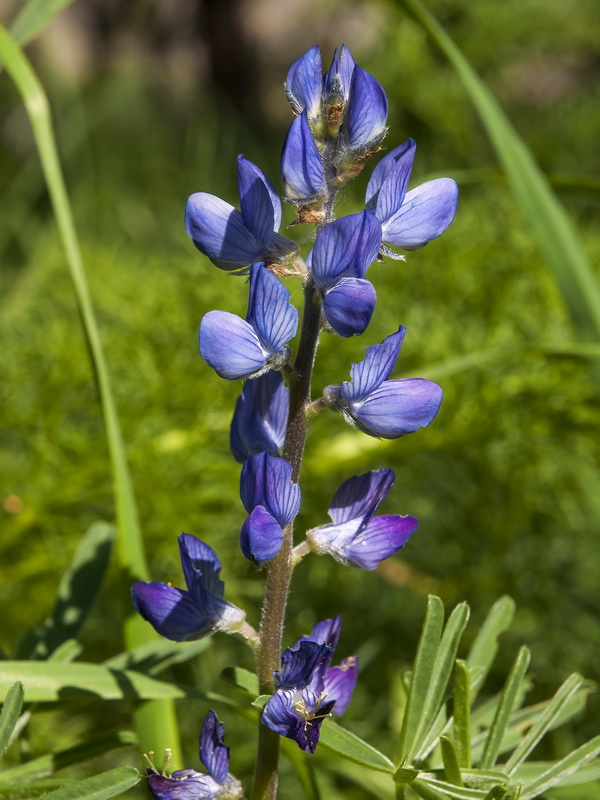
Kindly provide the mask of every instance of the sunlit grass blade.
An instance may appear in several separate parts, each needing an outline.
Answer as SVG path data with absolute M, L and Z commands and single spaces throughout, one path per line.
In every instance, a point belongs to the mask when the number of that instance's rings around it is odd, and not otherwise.
M 98 735 L 80 745 L 36 758 L 14 767 L 3 770 L 0 774 L 0 789 L 5 785 L 13 785 L 29 783 L 33 781 L 52 776 L 59 770 L 88 760 L 115 749 L 136 744 L 138 739 L 134 733 L 127 731 L 117 731 Z
M 0 57 L 21 95 L 30 120 L 59 231 L 66 255 L 99 392 L 114 481 L 119 562 L 125 583 L 149 579 L 138 516 L 122 434 L 84 268 L 71 208 L 64 181 L 52 126 L 50 110 L 46 95 L 31 65 L 19 47 L 4 28 L 0 26 Z M 181 760 L 178 732 L 173 705 L 166 703 L 154 707 L 146 706 L 133 712 L 141 717 L 135 722 L 143 749 L 171 748 L 175 764 Z M 131 615 L 126 619 L 124 629 L 127 648 L 134 647 L 155 638 L 151 629 L 132 609 Z
M 73 0 L 29 0 L 22 7 L 10 28 L 11 35 L 20 45 L 25 45 L 38 35 L 57 13 L 75 1 Z
M 444 620 L 444 608 L 442 602 L 438 597 L 429 596 L 426 615 L 415 659 L 407 703 L 400 737 L 398 765 L 410 764 L 417 746 L 416 739 L 421 723 L 422 716 L 427 702 L 429 690 L 441 640 Z
M 597 736 L 555 764 L 533 781 L 523 786 L 521 800 L 529 800 L 540 796 L 550 788 L 582 767 L 600 756 L 600 736 Z
M 457 659 L 454 676 L 453 721 L 453 738 L 455 743 L 459 765 L 463 768 L 469 768 L 471 764 L 471 732 L 470 711 L 471 699 L 469 670 L 466 661 Z
M 553 724 L 570 698 L 581 688 L 584 679 L 575 673 L 569 677 L 559 689 L 543 711 L 541 712 L 533 725 L 514 751 L 503 767 L 511 775 L 516 770 L 543 737 L 551 728 Z
M 496 99 L 476 73 L 454 42 L 420 0 L 395 0 L 426 32 L 456 70 L 476 109 L 506 173 L 514 195 L 560 288 L 575 328 L 588 338 L 598 340 L 600 336 L 600 287 L 566 212 L 556 197 L 528 149 Z
M 0 759 L 3 756 L 10 742 L 12 734 L 17 723 L 22 708 L 24 696 L 23 686 L 21 682 L 16 681 L 9 689 L 6 695 L 0 715 Z
M 53 611 L 43 624 L 38 642 L 32 654 L 32 658 L 47 658 L 60 645 L 68 639 L 75 639 L 93 606 L 100 591 L 109 560 L 112 545 L 114 538 L 114 528 L 104 523 L 96 523 L 86 533 L 80 541 L 71 563 L 64 572 L 60 582 Z
M 514 617 L 515 609 L 515 604 L 511 597 L 503 596 L 492 606 L 471 647 L 466 662 L 470 671 L 477 674 L 471 684 L 471 703 L 475 698 L 478 690 L 483 683 L 496 656 L 498 649 L 498 637 L 509 628 Z
M 484 769 L 488 769 L 494 766 L 500 750 L 503 737 L 509 722 L 510 716 L 519 700 L 521 687 L 524 681 L 530 658 L 530 653 L 527 647 L 521 647 L 500 697 L 492 725 L 489 731 L 481 760 L 479 766 Z
M 140 773 L 134 767 L 120 767 L 98 775 L 76 782 L 44 795 L 45 800 L 108 800 L 120 794 L 137 785 L 141 779 Z

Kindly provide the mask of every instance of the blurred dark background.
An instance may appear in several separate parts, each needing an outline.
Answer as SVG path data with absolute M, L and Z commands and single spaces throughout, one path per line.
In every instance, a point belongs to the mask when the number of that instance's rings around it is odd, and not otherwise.
M 182 223 L 184 201 L 192 191 L 210 191 L 237 205 L 235 155 L 243 153 L 277 182 L 280 146 L 292 116 L 281 88 L 290 63 L 316 42 L 327 65 L 334 47 L 346 41 L 358 62 L 382 82 L 390 101 L 388 149 L 412 136 L 419 143 L 412 185 L 437 174 L 455 177 L 462 188 L 458 215 L 448 233 L 402 263 L 375 265 L 369 273 L 380 297 L 373 321 L 361 341 L 322 337 L 314 389 L 346 379 L 350 363 L 402 323 L 408 330 L 397 375 L 433 377 L 445 388 L 443 410 L 429 429 L 393 442 L 379 442 L 352 430 L 333 414 L 322 414 L 311 429 L 302 484 L 304 501 L 297 531 L 324 522 L 332 493 L 347 476 L 386 465 L 396 469 L 397 483 L 381 512 L 417 514 L 422 526 L 403 553 L 371 574 L 344 568 L 328 558 L 307 558 L 297 570 L 289 611 L 288 642 L 321 618 L 341 612 L 346 620 L 339 657 L 358 652 L 363 665 L 360 687 L 346 718 L 348 727 L 387 750 L 395 726 L 390 690 L 412 659 L 428 591 L 438 593 L 449 607 L 465 598 L 472 607 L 473 630 L 496 598 L 508 592 L 519 610 L 488 689 L 497 689 L 522 642 L 532 646 L 532 700 L 544 699 L 574 669 L 597 679 L 600 624 L 598 617 L 600 486 L 598 385 L 587 360 L 549 355 L 545 348 L 578 340 L 560 293 L 514 200 L 458 76 L 393 2 L 222 0 L 119 3 L 114 0 L 77 0 L 28 49 L 51 100 L 58 140 L 123 425 L 153 578 L 181 582 L 175 536 L 184 529 L 207 540 L 222 558 L 229 596 L 257 622 L 264 577 L 243 561 L 237 544 L 243 511 L 238 499 L 239 468 L 228 453 L 228 425 L 240 385 L 217 379 L 197 353 L 197 326 L 203 314 L 216 307 L 244 314 L 247 291 L 242 281 L 219 271 L 191 246 Z M 0 78 L 0 173 L 2 177 L 0 360 L 0 474 L 2 647 L 10 653 L 25 628 L 41 624 L 80 536 L 95 519 L 113 520 L 112 486 L 99 406 L 70 282 L 25 112 L 5 73 Z M 503 105 L 567 207 L 591 262 L 598 265 L 600 25 L 596 0 L 540 1 L 431 0 L 429 6 Z M 83 636 L 85 660 L 102 660 L 122 649 L 117 626 L 107 623 L 129 608 L 112 575 Z M 220 688 L 217 673 L 229 663 L 252 664 L 239 643 L 220 636 L 181 678 Z M 115 705 L 59 717 L 67 743 L 88 729 L 123 724 L 124 710 Z M 361 209 L 371 164 L 342 197 L 340 214 Z M 598 731 L 590 713 L 578 729 L 555 734 L 556 749 Z M 192 759 L 200 717 L 185 707 L 180 711 Z M 0 18 L 10 23 L 20 4 L 1 1 Z M 456 365 L 456 358 L 490 350 L 473 367 Z M 288 233 L 309 249 L 310 229 L 299 226 Z M 41 748 L 53 726 L 38 730 Z M 348 787 L 346 797 L 364 796 Z

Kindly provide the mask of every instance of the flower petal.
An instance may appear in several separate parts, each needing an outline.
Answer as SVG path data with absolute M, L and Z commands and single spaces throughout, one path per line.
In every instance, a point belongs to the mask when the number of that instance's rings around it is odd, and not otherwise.
M 157 800 L 212 800 L 222 792 L 222 786 L 210 776 L 191 770 L 179 770 L 172 773 L 171 778 L 152 771 L 148 776 L 148 787 L 150 791 Z
M 402 549 L 410 537 L 418 528 L 418 519 L 412 516 L 390 515 L 384 515 L 373 518 L 360 534 L 352 538 L 343 548 L 339 548 L 338 554 L 331 552 L 335 558 L 345 564 L 369 570 L 375 569 L 381 561 L 393 556 Z
M 186 203 L 185 218 L 186 230 L 197 249 L 207 256 L 216 266 L 228 270 L 238 269 L 260 259 L 264 254 L 265 248 L 245 225 L 241 213 L 232 206 L 219 198 L 207 193 L 200 192 L 191 195 Z
M 416 143 L 413 139 L 409 139 L 386 155 L 377 165 L 373 171 L 367 187 L 366 198 L 366 208 L 374 212 L 382 224 L 392 216 L 401 207 L 405 197 L 408 184 L 413 165 L 416 147 Z
M 358 214 L 345 216 L 326 225 L 317 236 L 315 243 L 310 255 L 311 270 L 316 283 L 322 289 L 342 277 L 364 278 L 368 267 L 377 257 L 381 243 L 381 227 L 377 219 L 366 210 Z
M 240 537 L 240 544 L 243 555 L 257 565 L 269 561 L 276 556 L 280 549 L 283 541 L 283 530 L 277 521 L 262 505 L 255 507 L 242 526 Z
M 224 745 L 224 727 L 213 710 L 209 710 L 202 727 L 199 740 L 200 759 L 214 780 L 222 786 L 226 781 L 229 765 L 229 748 Z
M 309 120 L 315 119 L 320 114 L 322 93 L 322 68 L 319 48 L 315 45 L 306 53 L 294 62 L 288 72 L 285 87 L 286 96 L 295 113 L 299 114 L 306 108 Z
M 381 139 L 385 133 L 388 108 L 387 98 L 381 84 L 371 75 L 356 65 L 353 70 L 349 96 L 346 122 L 347 140 L 350 150 L 366 150 L 376 145 Z
M 326 292 L 323 299 L 323 312 L 327 321 L 333 330 L 341 336 L 347 338 L 354 335 L 361 335 L 368 327 L 374 311 L 376 300 L 376 293 L 372 284 L 366 279 L 343 278 Z
M 281 218 L 281 208 L 279 198 L 274 187 L 258 167 L 239 154 L 237 161 L 238 167 L 238 181 L 241 213 L 245 225 L 264 247 L 268 247 L 274 230 L 278 229 Z M 279 207 L 279 218 L 276 225 L 276 207 Z
M 307 200 L 315 197 L 322 191 L 324 178 L 322 161 L 308 123 L 306 110 L 292 122 L 284 143 L 281 159 L 281 173 L 285 196 L 291 200 Z
M 242 502 L 247 512 L 251 513 L 256 506 L 260 505 L 267 509 L 278 522 L 282 528 L 297 516 L 300 507 L 301 497 L 299 484 L 292 483 L 292 467 L 288 462 L 281 458 L 271 456 L 266 452 L 251 456 L 245 461 L 240 478 L 240 494 Z
M 294 687 L 299 689 L 304 688 L 310 683 L 314 673 L 326 660 L 331 658 L 332 649 L 328 644 L 315 642 L 309 639 L 301 639 L 295 648 L 289 648 L 284 651 L 281 658 L 282 668 L 274 673 L 276 687 L 284 689 Z
M 385 382 L 355 405 L 350 405 L 348 409 L 360 429 L 372 436 L 391 439 L 413 432 L 430 424 L 438 412 L 442 399 L 442 390 L 436 383 L 423 379 L 414 378 L 410 379 L 398 379 Z
M 222 598 L 224 594 L 224 583 L 219 577 L 222 565 L 214 550 L 200 539 L 190 534 L 183 533 L 178 536 L 178 541 L 183 572 L 188 589 L 193 596 L 200 597 L 197 591 L 198 587 L 202 590 L 206 591 L 218 598 Z
M 200 607 L 189 592 L 158 582 L 138 582 L 133 585 L 131 590 L 133 602 L 138 613 L 155 628 L 159 634 L 173 641 L 184 641 L 202 638 L 212 632 L 215 626 L 215 620 Z
M 383 223 L 383 239 L 386 243 L 395 245 L 407 250 L 418 249 L 442 234 L 454 219 L 458 200 L 458 186 L 451 178 L 441 178 L 426 182 L 408 192 L 400 209 Z M 377 216 L 382 219 L 378 211 Z
M 346 710 L 355 688 L 358 676 L 358 661 L 356 657 L 350 656 L 342 661 L 339 666 L 328 669 L 325 675 L 324 686 L 324 691 L 329 701 L 334 701 L 335 705 L 332 712 L 337 716 L 341 716 Z
M 231 380 L 249 377 L 262 370 L 267 363 L 270 355 L 263 347 L 259 338 L 252 325 L 234 314 L 222 311 L 211 311 L 206 314 L 201 322 L 199 339 L 200 351 L 203 358 L 217 373 L 221 377 Z
M 381 503 L 389 493 L 395 480 L 395 475 L 392 469 L 378 469 L 358 476 L 354 476 L 345 481 L 337 491 L 328 510 L 329 515 L 334 523 L 340 523 L 359 518 L 364 525 L 374 514 Z
M 237 400 L 230 430 L 230 447 L 235 460 L 242 463 L 248 456 L 265 450 L 272 455 L 277 455 L 284 442 L 289 410 L 289 390 L 279 372 L 270 371 L 251 381 L 247 381 L 240 396 Z
M 333 709 L 334 702 L 321 703 L 319 697 L 306 690 L 288 689 L 277 691 L 268 701 L 261 716 L 261 723 L 278 734 L 294 740 L 300 748 L 314 754 L 319 738 L 321 724 Z
M 262 345 L 273 355 L 280 355 L 286 351 L 286 345 L 295 335 L 298 322 L 298 313 L 296 308 L 290 304 L 290 293 L 277 277 L 260 263 L 252 264 L 250 278 L 250 290 L 247 320 L 253 327 L 260 338 Z
M 325 92 L 327 93 L 329 101 L 335 101 L 338 97 L 340 102 L 346 103 L 348 99 L 353 71 L 355 66 L 355 62 L 348 47 L 344 43 L 339 53 L 336 47 L 330 68 L 324 77 Z
M 398 356 L 406 331 L 405 326 L 400 326 L 397 332 L 389 336 L 380 344 L 375 344 L 367 348 L 364 360 L 351 366 L 351 381 L 342 383 L 341 395 L 345 400 L 355 402 L 361 399 L 378 387 L 390 376 Z

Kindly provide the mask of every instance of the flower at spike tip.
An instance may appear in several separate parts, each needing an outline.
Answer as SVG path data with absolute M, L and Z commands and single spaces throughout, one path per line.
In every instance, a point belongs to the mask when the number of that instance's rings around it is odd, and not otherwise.
M 217 630 L 232 632 L 239 630 L 245 619 L 245 612 L 224 600 L 224 584 L 220 577 L 221 563 L 214 551 L 205 543 L 191 534 L 183 533 L 178 538 L 181 562 L 187 588 L 183 590 L 161 582 L 138 582 L 133 585 L 131 591 L 133 602 L 138 613 L 153 626 L 159 634 L 173 641 L 188 641 L 202 638 Z
M 376 295 L 374 287 L 365 277 L 368 268 L 377 257 L 381 244 L 381 227 L 378 220 L 366 210 L 358 214 L 343 217 L 324 226 L 317 236 L 313 247 L 307 258 L 307 264 L 323 298 L 323 315 L 333 330 L 344 338 L 362 334 L 370 322 L 375 307 Z
M 441 178 L 428 181 L 407 192 L 407 188 L 414 161 L 416 143 L 412 138 L 384 156 L 374 169 L 367 187 L 366 198 L 366 208 L 376 216 L 382 225 L 382 238 L 384 243 L 397 246 L 405 250 L 417 250 L 443 233 L 454 219 L 458 200 L 458 187 L 455 181 L 449 178 Z M 388 256 L 402 259 L 404 257 L 385 247 L 383 253 Z
M 418 520 L 412 516 L 393 515 L 373 516 L 392 488 L 395 478 L 394 472 L 390 469 L 380 469 L 349 478 L 337 491 L 328 510 L 332 524 L 322 525 L 307 532 L 307 539 L 312 550 L 320 554 L 329 554 L 342 564 L 370 570 L 375 569 L 381 561 L 388 558 L 401 550 L 418 527 Z
M 272 455 L 279 455 L 285 439 L 289 410 L 289 389 L 285 384 L 280 372 L 270 371 L 255 379 L 246 381 L 240 396 L 237 400 L 230 430 L 230 448 L 233 456 L 237 462 L 243 463 L 248 456 L 265 451 Z
M 186 230 L 196 247 L 218 267 L 225 270 L 239 270 L 256 261 L 271 263 L 285 263 L 298 249 L 296 244 L 278 233 L 281 222 L 281 203 L 276 188 L 256 165 L 239 155 L 237 160 L 240 203 L 241 212 L 214 195 L 202 192 L 192 194 L 187 201 L 185 213 Z
M 244 556 L 258 566 L 274 558 L 279 551 L 283 542 L 283 528 L 295 518 L 300 508 L 301 496 L 299 484 L 292 482 L 292 466 L 285 460 L 264 452 L 250 456 L 244 463 L 240 478 L 240 496 L 243 504 L 249 515 L 241 528 L 240 543 Z
M 355 425 L 366 434 L 380 438 L 393 439 L 415 431 L 430 424 L 439 410 L 443 394 L 440 386 L 428 380 L 417 378 L 389 380 L 400 350 L 406 329 L 401 325 L 397 332 L 389 336 L 380 344 L 373 345 L 366 349 L 365 360 L 351 366 L 351 380 L 339 386 L 327 386 L 323 394 L 324 403 L 341 411 L 350 423 Z
M 261 722 L 276 733 L 294 740 L 301 749 L 314 754 L 318 742 L 322 723 L 330 714 L 343 715 L 349 703 L 358 677 L 358 661 L 354 656 L 344 659 L 338 667 L 330 667 L 333 653 L 338 642 L 341 628 L 341 616 L 316 623 L 310 635 L 301 637 L 292 648 L 288 648 L 282 655 L 282 669 L 274 673 L 276 691 L 266 704 L 261 717 Z
M 149 790 L 157 800 L 212 800 L 217 797 L 223 800 L 237 800 L 243 796 L 243 788 L 241 783 L 229 773 L 229 748 L 224 745 L 224 727 L 213 710 L 210 710 L 205 719 L 199 736 L 199 752 L 200 760 L 207 770 L 208 774 L 189 769 L 176 770 L 166 775 L 164 768 L 161 773 L 153 766 L 146 771 Z
M 202 357 L 221 377 L 231 380 L 256 377 L 267 370 L 280 368 L 289 358 L 290 350 L 287 343 L 295 336 L 298 322 L 298 311 L 290 303 L 290 293 L 277 277 L 260 262 L 252 265 L 250 272 L 250 287 L 248 308 L 246 320 L 226 311 L 211 311 L 206 314 L 201 323 L 199 335 L 199 344 Z

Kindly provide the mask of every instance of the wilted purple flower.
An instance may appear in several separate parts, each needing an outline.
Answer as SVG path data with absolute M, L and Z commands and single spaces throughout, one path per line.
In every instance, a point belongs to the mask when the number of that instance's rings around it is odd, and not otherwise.
M 395 480 L 394 472 L 389 469 L 381 469 L 348 479 L 337 491 L 328 510 L 333 523 L 315 528 L 307 532 L 307 538 L 312 550 L 320 554 L 328 553 L 342 564 L 373 570 L 383 560 L 397 553 L 406 543 L 418 526 L 418 521 L 414 516 L 387 515 L 374 517 L 376 510 L 388 494 Z
M 285 460 L 263 452 L 252 456 L 245 461 L 240 478 L 240 494 L 242 502 L 249 516 L 242 527 L 240 541 L 242 551 L 245 557 L 257 564 L 263 563 L 270 560 L 278 553 L 283 541 L 283 528 L 293 520 L 299 511 L 301 497 L 299 484 L 292 482 L 292 466 Z
M 375 214 L 382 226 L 383 242 L 400 247 L 405 250 L 416 250 L 442 234 L 454 219 L 458 198 L 458 187 L 454 180 L 447 177 L 428 181 L 407 192 L 407 188 L 414 161 L 416 142 L 410 139 L 384 157 L 376 166 L 369 181 L 366 194 L 366 208 Z M 386 249 L 384 254 L 394 256 L 394 252 Z
M 192 194 L 187 201 L 185 216 L 186 229 L 195 246 L 217 266 L 226 270 L 237 270 L 257 261 L 275 263 L 287 260 L 291 254 L 297 252 L 297 245 L 277 232 L 281 223 L 281 203 L 275 187 L 257 166 L 240 155 L 238 159 L 238 178 L 241 212 L 219 198 L 203 192 Z
M 327 224 L 318 234 L 314 246 L 307 259 L 313 278 L 323 297 L 323 313 L 330 326 L 343 337 L 362 334 L 370 322 L 376 301 L 376 292 L 371 283 L 364 277 L 369 266 L 376 259 L 381 243 L 381 228 L 377 219 L 366 210 L 361 213 L 347 216 Z
M 245 321 L 233 313 L 221 311 L 211 311 L 204 316 L 200 328 L 199 343 L 202 357 L 222 377 L 231 380 L 256 377 L 268 369 L 277 369 L 288 360 L 290 352 L 287 342 L 295 336 L 299 314 L 289 301 L 291 295 L 278 278 L 260 262 L 252 265 L 250 275 L 250 288 L 248 310 Z
M 208 775 L 191 769 L 176 770 L 169 775 L 161 774 L 154 768 L 148 768 L 148 785 L 151 792 L 157 800 L 212 800 L 217 797 L 232 800 L 243 797 L 243 788 L 240 782 L 229 773 L 229 748 L 224 745 L 224 727 L 213 710 L 209 710 L 201 730 L 199 741 L 199 758 L 207 770 Z
M 175 641 L 182 641 L 200 639 L 217 630 L 236 631 L 245 620 L 245 612 L 224 600 L 224 582 L 219 578 L 221 564 L 213 549 L 193 535 L 182 533 L 178 538 L 181 561 L 187 589 L 183 590 L 161 582 L 137 582 L 131 587 L 132 599 L 138 613 L 153 626 L 160 635 Z
M 280 165 L 284 193 L 287 199 L 294 202 L 300 201 L 304 203 L 317 199 L 324 189 L 324 176 L 322 160 L 309 126 L 306 109 L 292 123 L 284 142 Z
M 428 380 L 416 378 L 388 380 L 397 359 L 406 329 L 401 325 L 397 332 L 387 337 L 382 344 L 374 344 L 366 350 L 365 360 L 351 367 L 351 380 L 339 386 L 330 386 L 325 389 L 323 399 L 329 405 L 339 410 L 362 431 L 374 437 L 393 439 L 426 426 L 435 418 L 442 400 L 442 390 L 438 385 Z
M 246 382 L 240 396 L 237 400 L 230 430 L 230 449 L 236 461 L 243 463 L 248 456 L 265 450 L 272 455 L 278 455 L 285 439 L 289 410 L 289 390 L 279 372 L 270 371 L 253 380 Z
M 357 680 L 358 664 L 356 657 L 345 658 L 338 667 L 330 667 L 333 652 L 339 639 L 341 620 L 340 616 L 317 623 L 310 635 L 302 637 L 292 648 L 288 648 L 282 655 L 282 669 L 274 674 L 277 691 L 267 702 L 260 721 L 276 733 L 296 741 L 301 749 L 314 753 L 319 737 L 321 724 L 332 712 L 338 715 L 343 714 L 351 698 Z

